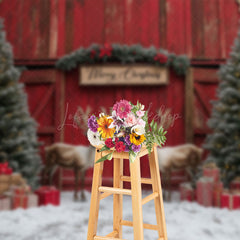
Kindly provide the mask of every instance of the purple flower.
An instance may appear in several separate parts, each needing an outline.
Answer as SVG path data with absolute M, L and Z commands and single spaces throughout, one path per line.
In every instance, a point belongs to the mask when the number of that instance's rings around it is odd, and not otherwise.
M 139 152 L 141 148 L 141 145 L 134 145 L 133 143 L 132 148 L 132 150 L 135 152 Z
M 125 142 L 129 147 L 131 145 L 130 136 L 128 134 L 125 138 Z
M 128 152 L 130 151 L 129 146 L 125 145 L 125 150 L 123 151 Z
M 97 130 L 99 126 L 97 122 L 96 118 L 93 114 L 88 120 L 88 125 L 89 129 L 93 132 L 97 132 Z

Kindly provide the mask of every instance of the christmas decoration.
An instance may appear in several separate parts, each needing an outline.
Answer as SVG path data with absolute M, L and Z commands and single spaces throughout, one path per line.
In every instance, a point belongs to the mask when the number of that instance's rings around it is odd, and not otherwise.
M 239 209 L 240 207 L 240 192 L 236 193 L 232 193 L 228 191 L 226 191 L 222 194 L 221 199 L 221 208 L 228 208 L 232 210 L 235 209 Z
M 112 159 L 113 153 L 114 151 L 121 152 L 129 152 L 129 159 L 132 163 L 134 161 L 141 149 L 143 145 L 146 145 L 150 155 L 153 146 L 156 142 L 161 147 L 165 142 L 166 138 L 165 136 L 166 132 L 162 126 L 158 127 L 158 123 L 153 120 L 149 125 L 148 120 L 148 111 L 143 110 L 145 106 L 138 102 L 134 105 L 126 100 L 121 100 L 114 104 L 112 113 L 111 117 L 102 113 L 97 117 L 93 115 L 88 120 L 88 125 L 89 129 L 87 134 L 89 142 L 94 146 L 98 146 L 102 145 L 101 151 L 111 150 L 109 153 L 98 160 L 97 163 L 103 161 Z
M 180 197 L 181 201 L 185 200 L 191 202 L 195 200 L 195 191 L 191 185 L 191 183 L 189 182 L 185 182 L 180 184 Z
M 88 64 L 111 63 L 119 63 L 123 64 L 136 63 L 149 63 L 149 64 L 166 66 L 171 68 L 175 71 L 177 75 L 185 75 L 190 65 L 189 59 L 184 55 L 177 56 L 172 53 L 168 53 L 166 50 L 160 49 L 159 50 L 154 47 L 145 48 L 140 45 L 135 45 L 127 46 L 129 45 L 111 44 L 106 44 L 103 46 L 97 44 L 93 44 L 87 48 L 81 48 L 65 56 L 58 60 L 56 64 L 57 68 L 64 70 L 71 70 L 75 68 L 80 64 Z
M 233 190 L 239 190 L 240 192 L 240 177 L 239 176 L 237 177 L 232 181 L 230 183 L 230 189 Z
M 225 188 L 228 187 L 230 182 L 236 177 L 240 175 L 240 123 L 240 78 L 239 80 L 240 72 L 240 32 L 239 32 L 231 52 L 230 57 L 225 65 L 222 65 L 219 72 L 220 82 L 217 92 L 218 101 L 213 101 L 213 107 L 211 117 L 207 125 L 214 131 L 208 135 L 204 147 L 209 150 L 209 154 L 207 158 L 207 162 L 214 162 L 220 169 Z
M 34 188 L 38 185 L 39 173 L 41 169 L 41 160 L 38 151 L 39 144 L 37 140 L 36 131 L 36 123 L 30 116 L 27 103 L 27 97 L 23 90 L 24 86 L 18 82 L 21 73 L 20 73 L 19 69 L 15 68 L 13 64 L 13 58 L 12 49 L 9 43 L 6 42 L 5 35 L 1 21 L 0 23 L 0 100 L 1 104 L 0 109 L 0 153 L 4 153 L 10 166 L 15 172 L 19 172 L 26 178 L 29 183 Z
M 213 205 L 213 179 L 211 178 L 205 177 L 201 177 L 197 182 L 196 194 L 197 198 L 197 202 L 201 205 L 208 207 Z
M 221 205 L 221 197 L 223 190 L 223 183 L 221 182 L 215 182 L 213 185 L 213 206 L 218 207 L 222 206 Z
M 15 186 L 26 186 L 26 181 L 22 176 L 20 173 L 12 173 L 12 169 L 8 166 L 8 162 L 4 162 L 6 163 L 0 163 L 0 194 L 2 194 Z
M 219 176 L 220 172 L 219 171 L 219 167 L 218 169 L 215 163 L 208 163 L 210 164 L 205 164 L 203 167 L 203 176 L 208 177 L 214 178 L 213 179 L 214 182 L 219 182 Z
M 38 195 L 38 205 L 44 205 L 51 204 L 57 206 L 60 204 L 60 192 L 53 186 L 43 186 L 34 192 Z
M 10 198 L 10 209 L 14 209 L 21 208 L 25 209 L 38 206 L 38 196 L 35 194 L 31 192 L 31 189 L 29 185 L 16 186 L 15 184 L 15 186 L 11 186 L 7 192 L 5 192 L 3 196 L 6 196 L 9 200 Z
M 0 196 L 0 211 L 3 210 L 10 210 L 11 208 L 11 199 L 8 197 L 4 196 Z

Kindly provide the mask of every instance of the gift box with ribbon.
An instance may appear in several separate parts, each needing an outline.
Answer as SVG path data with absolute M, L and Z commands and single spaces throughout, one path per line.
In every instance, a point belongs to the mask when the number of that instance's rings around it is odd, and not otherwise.
M 231 181 L 230 185 L 230 189 L 233 190 L 239 190 L 240 192 L 240 176 L 236 177 L 233 181 Z
M 223 190 L 223 183 L 221 182 L 216 182 L 218 183 L 214 183 L 213 186 L 213 206 L 217 207 L 221 207 L 221 197 Z
M 11 199 L 8 197 L 4 196 L 0 196 L 0 211 L 3 210 L 10 210 L 11 208 Z
M 22 185 L 24 186 L 11 186 L 8 191 L 3 194 L 11 199 L 11 209 L 23 208 L 25 209 L 38 206 L 38 196 L 35 194 L 31 192 L 31 190 L 30 186 L 26 185 Z
M 221 198 L 221 208 L 227 208 L 232 210 L 235 209 L 240 209 L 240 192 L 231 192 L 226 190 L 222 193 Z
M 11 183 L 11 179 L 12 169 L 8 166 L 8 162 L 2 162 L 4 163 L 0 163 L 0 194 L 1 194 L 8 190 L 9 187 Z
M 208 163 L 204 165 L 203 168 L 203 176 L 208 177 L 214 178 L 213 179 L 214 182 L 219 182 L 220 171 L 218 167 L 217 167 L 215 163 Z
M 213 205 L 213 179 L 208 177 L 201 177 L 197 182 L 196 194 L 197 198 L 197 202 L 201 205 L 208 207 Z
M 190 182 L 184 182 L 180 184 L 180 198 L 183 202 L 185 200 L 191 202 L 195 200 L 195 191 L 192 187 Z
M 53 186 L 42 186 L 36 191 L 35 192 L 38 196 L 38 201 L 39 205 L 44 205 L 51 204 L 57 206 L 60 204 L 60 194 L 59 190 L 58 190 Z
M 29 194 L 31 190 L 29 186 L 28 185 L 24 185 L 22 186 L 12 186 L 10 189 L 10 190 L 12 193 L 12 209 L 15 209 L 20 207 L 25 209 L 28 208 L 28 194 Z

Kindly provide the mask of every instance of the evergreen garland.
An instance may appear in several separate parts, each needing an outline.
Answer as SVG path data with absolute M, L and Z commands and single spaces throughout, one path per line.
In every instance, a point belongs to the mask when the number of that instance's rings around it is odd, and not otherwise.
M 135 45 L 127 46 L 129 45 L 111 44 L 112 45 L 106 44 L 103 46 L 96 44 L 94 44 L 87 48 L 81 48 L 63 57 L 57 61 L 56 66 L 59 69 L 67 71 L 71 70 L 75 68 L 81 64 L 87 64 L 110 63 L 119 63 L 123 64 L 132 63 L 147 63 L 152 64 L 158 66 L 164 66 L 169 67 L 173 69 L 177 75 L 185 75 L 190 65 L 190 61 L 186 55 L 180 55 L 178 56 L 172 53 L 170 54 L 165 50 L 161 49 L 157 49 L 154 47 L 145 48 L 140 45 Z

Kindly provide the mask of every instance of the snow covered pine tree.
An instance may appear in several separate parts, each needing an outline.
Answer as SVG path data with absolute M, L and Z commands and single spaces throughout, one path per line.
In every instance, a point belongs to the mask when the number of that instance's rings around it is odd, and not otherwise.
M 225 64 L 221 66 L 219 73 L 220 83 L 217 90 L 217 94 L 218 100 L 213 101 L 213 107 L 211 117 L 207 125 L 214 131 L 207 136 L 204 148 L 210 151 L 207 160 L 209 162 L 215 162 L 221 170 L 222 179 L 226 188 L 228 186 L 231 180 L 240 175 L 240 30 L 237 37 L 235 40 L 230 57 Z
M 27 101 L 27 97 L 24 91 L 24 86 L 18 82 L 20 76 L 20 72 L 13 64 L 13 55 L 11 45 L 6 40 L 2 21 L 0 20 L 0 104 L 0 152 L 5 155 L 7 160 L 14 171 L 22 174 L 27 180 L 29 185 L 31 185 L 33 189 L 38 186 L 39 172 L 41 169 L 41 161 L 38 149 L 39 145 L 36 134 L 36 123 L 30 116 Z

